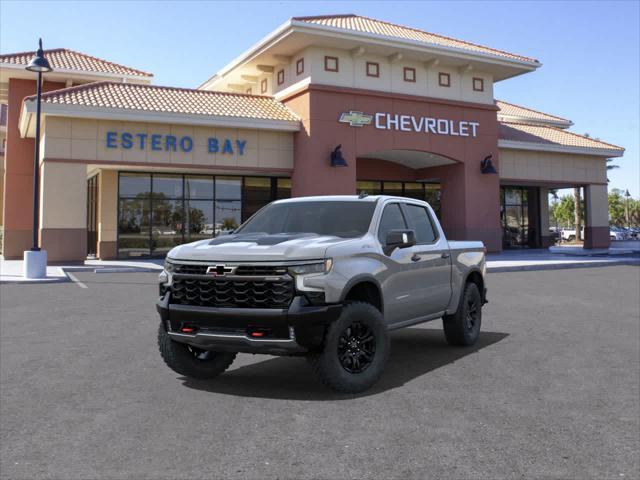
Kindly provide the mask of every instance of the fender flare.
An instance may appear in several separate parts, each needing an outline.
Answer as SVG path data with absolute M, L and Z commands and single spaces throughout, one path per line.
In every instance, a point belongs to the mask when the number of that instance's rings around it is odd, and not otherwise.
M 384 297 L 382 292 L 382 288 L 379 282 L 372 274 L 363 273 L 355 276 L 350 279 L 345 285 L 340 298 L 340 302 L 344 303 L 346 297 L 353 287 L 361 283 L 372 283 L 376 288 L 378 292 L 380 299 L 382 313 L 384 313 Z

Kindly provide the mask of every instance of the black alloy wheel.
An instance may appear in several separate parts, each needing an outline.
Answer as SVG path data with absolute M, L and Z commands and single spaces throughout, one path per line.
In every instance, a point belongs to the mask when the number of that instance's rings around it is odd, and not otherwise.
M 468 296 L 466 300 L 467 300 L 467 308 L 466 312 L 465 325 L 468 331 L 473 331 L 480 318 L 479 315 L 480 307 L 477 296 Z
M 343 330 L 338 342 L 338 354 L 341 365 L 347 372 L 355 374 L 361 373 L 367 369 L 372 363 L 375 356 L 376 342 L 373 330 L 367 325 L 361 322 L 354 322 Z

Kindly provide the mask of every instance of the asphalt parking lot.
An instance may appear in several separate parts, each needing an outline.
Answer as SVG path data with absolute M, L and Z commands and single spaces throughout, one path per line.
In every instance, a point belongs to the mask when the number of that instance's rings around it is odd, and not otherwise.
M 492 274 L 479 344 L 470 349 L 449 347 L 444 342 L 440 322 L 393 333 L 392 354 L 384 377 L 373 389 L 358 396 L 334 394 L 318 384 L 304 359 L 240 355 L 230 370 L 214 381 L 198 382 L 179 377 L 163 364 L 156 348 L 155 273 L 75 274 L 87 289 L 75 283 L 0 286 L 0 474 L 2 478 L 106 479 L 293 478 L 489 478 L 636 478 L 640 477 L 640 268 L 631 266 Z

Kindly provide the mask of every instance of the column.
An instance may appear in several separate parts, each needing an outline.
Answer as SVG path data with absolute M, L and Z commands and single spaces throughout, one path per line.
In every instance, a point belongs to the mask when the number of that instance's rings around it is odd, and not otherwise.
M 610 244 L 609 227 L 608 202 L 608 196 L 607 185 L 588 185 L 584 188 L 585 196 L 585 233 L 584 248 L 608 248 Z
M 549 188 L 540 187 L 539 190 L 539 219 L 541 248 L 547 248 L 553 245 L 553 238 L 549 229 Z
M 114 170 L 102 170 L 99 175 L 98 186 L 98 256 L 101 260 L 117 258 L 117 251 L 118 193 L 118 172 Z
M 44 161 L 41 167 L 41 185 L 40 206 L 41 212 L 40 235 L 42 248 L 46 250 L 49 262 L 60 262 L 85 261 L 87 254 L 86 212 L 87 202 L 86 165 L 77 163 L 57 163 Z

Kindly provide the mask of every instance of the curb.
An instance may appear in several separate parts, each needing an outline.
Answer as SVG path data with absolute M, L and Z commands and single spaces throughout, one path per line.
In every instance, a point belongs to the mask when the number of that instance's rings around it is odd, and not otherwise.
M 555 264 L 522 265 L 512 266 L 502 266 L 492 267 L 487 264 L 487 271 L 491 273 L 515 272 L 522 271 L 533 271 L 556 270 L 574 269 L 581 268 L 589 268 L 613 266 L 627 265 L 636 266 L 640 266 L 640 260 L 632 259 L 625 260 L 599 261 L 575 263 Z

